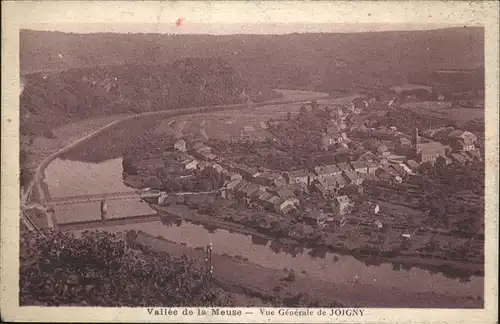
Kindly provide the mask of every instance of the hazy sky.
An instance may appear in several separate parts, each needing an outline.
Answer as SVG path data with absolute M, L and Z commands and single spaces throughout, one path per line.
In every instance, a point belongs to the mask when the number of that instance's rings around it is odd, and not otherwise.
M 82 33 L 112 32 L 119 33 L 148 33 L 203 34 L 225 35 L 230 34 L 276 34 L 299 33 L 309 32 L 314 33 L 322 32 L 327 33 L 361 32 L 374 31 L 403 30 L 424 30 L 454 27 L 459 25 L 443 24 L 404 24 L 400 23 L 388 24 L 371 24 L 367 23 L 349 24 L 321 23 L 317 24 L 305 23 L 269 23 L 237 24 L 233 23 L 219 24 L 207 24 L 196 22 L 191 22 L 187 19 L 183 19 L 181 24 L 177 26 L 176 21 L 169 23 L 156 24 L 130 23 L 126 24 L 122 23 L 105 24 L 101 23 L 89 24 L 27 24 L 21 27 L 24 28 L 38 30 L 53 30 L 65 32 Z

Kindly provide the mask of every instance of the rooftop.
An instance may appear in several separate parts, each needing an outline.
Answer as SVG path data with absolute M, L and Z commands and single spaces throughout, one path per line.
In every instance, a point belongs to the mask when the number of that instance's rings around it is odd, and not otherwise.
M 314 168 L 314 170 L 318 175 L 323 174 L 330 174 L 339 173 L 340 171 L 340 169 L 335 165 L 326 165 L 324 166 L 318 166 Z
M 339 163 L 337 164 L 340 169 L 343 170 L 351 170 L 351 169 L 348 163 L 344 162 Z
M 352 181 L 356 181 L 358 178 L 357 174 L 355 172 L 346 170 L 345 169 L 344 173 L 347 177 L 348 178 Z
M 319 180 L 319 182 L 322 186 L 326 188 L 330 187 L 334 187 L 338 185 L 338 182 L 335 177 L 329 177 L 327 178 L 326 178 Z
M 334 177 L 336 181 L 341 185 L 339 186 L 345 186 L 347 183 L 346 179 L 340 174 L 335 174 Z
M 282 198 L 295 197 L 295 196 L 294 192 L 291 189 L 287 188 L 281 188 L 276 192 L 279 197 Z
M 417 151 L 423 151 L 428 154 L 430 153 L 444 151 L 445 149 L 444 147 L 441 143 L 437 142 L 432 142 L 428 143 L 425 143 L 417 144 Z
M 304 177 L 308 176 L 308 174 L 307 170 L 303 169 L 298 169 L 300 170 L 296 170 L 287 172 L 287 175 L 292 178 L 300 177 Z
M 348 196 L 342 195 L 344 196 L 340 196 L 336 197 L 336 201 L 338 201 L 340 203 L 349 203 L 349 199 Z
M 366 168 L 366 164 L 364 162 L 360 161 L 353 161 L 352 160 L 351 165 L 354 169 L 359 169 Z

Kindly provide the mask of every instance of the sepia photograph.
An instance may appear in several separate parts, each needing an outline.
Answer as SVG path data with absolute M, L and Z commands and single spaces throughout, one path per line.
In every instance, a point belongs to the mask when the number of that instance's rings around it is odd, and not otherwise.
M 498 234 L 487 237 L 488 217 L 498 231 L 498 207 L 487 217 L 486 169 L 489 162 L 498 165 L 498 129 L 487 142 L 486 91 L 487 74 L 485 26 L 478 23 L 432 22 L 364 22 L 336 23 L 308 21 L 220 23 L 190 19 L 188 12 L 167 21 L 29 22 L 17 28 L 19 88 L 11 90 L 18 101 L 18 141 L 18 170 L 9 169 L 19 180 L 19 187 L 1 188 L 19 197 L 19 212 L 10 212 L 19 229 L 9 231 L 18 247 L 18 295 L 9 296 L 18 307 L 83 307 L 82 314 L 96 307 L 137 307 L 151 321 L 175 320 L 175 315 L 212 316 L 211 321 L 238 321 L 237 316 L 272 316 L 302 322 L 324 310 L 322 321 L 359 320 L 375 309 L 428 309 L 485 310 L 486 294 L 491 307 L 491 287 L 485 283 L 486 240 L 498 248 Z M 491 190 L 498 195 L 498 169 L 488 179 L 496 179 Z M 498 127 L 498 102 L 490 120 Z M 496 143 L 496 151 L 488 150 L 488 144 Z M 498 268 L 497 256 L 488 260 Z

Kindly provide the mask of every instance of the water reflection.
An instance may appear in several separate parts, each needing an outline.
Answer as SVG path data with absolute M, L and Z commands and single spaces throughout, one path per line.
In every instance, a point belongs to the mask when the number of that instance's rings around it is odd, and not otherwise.
M 427 271 L 409 266 L 383 263 L 377 266 L 368 267 L 363 263 L 350 256 L 334 254 L 323 249 L 303 249 L 293 244 L 284 243 L 274 240 L 265 244 L 254 244 L 255 236 L 244 235 L 218 229 L 211 233 L 201 225 L 184 222 L 177 226 L 179 220 L 171 220 L 139 224 L 115 226 L 116 227 L 105 229 L 112 232 L 120 232 L 133 229 L 142 231 L 155 237 L 159 237 L 194 248 L 201 248 L 212 242 L 214 249 L 214 253 L 223 254 L 247 260 L 265 267 L 280 269 L 288 268 L 321 279 L 338 283 L 351 283 L 356 276 L 360 284 L 374 284 L 417 292 L 432 291 L 438 293 L 461 295 L 482 295 L 483 278 L 473 277 L 466 280 L 449 279 L 441 274 L 432 274 Z
M 465 280 L 452 279 L 440 273 L 432 272 L 406 265 L 382 263 L 378 260 L 357 259 L 351 256 L 334 253 L 325 248 L 310 249 L 291 243 L 274 240 L 269 241 L 256 235 L 250 236 L 219 229 L 212 226 L 204 226 L 183 222 L 178 218 L 163 218 L 162 220 L 146 223 L 114 226 L 105 230 L 115 232 L 122 232 L 128 230 L 140 230 L 155 237 L 159 237 L 194 248 L 204 247 L 209 243 L 213 243 L 215 253 L 241 257 L 264 267 L 280 269 L 287 268 L 335 283 L 350 283 L 356 275 L 359 283 L 397 288 L 409 291 L 432 291 L 438 293 L 457 295 L 483 295 L 483 278 L 474 276 Z M 52 196 L 82 195 L 87 193 L 120 192 L 133 190 L 122 183 L 121 157 L 96 164 L 58 160 L 50 164 L 46 172 L 46 181 Z M 80 205 L 57 206 L 56 213 L 58 221 L 65 222 L 100 218 L 99 204 L 79 204 Z M 120 217 L 151 214 L 155 212 L 147 204 L 132 200 L 128 201 L 109 201 L 108 206 L 108 217 Z M 443 266 L 436 270 L 456 274 L 449 267 Z

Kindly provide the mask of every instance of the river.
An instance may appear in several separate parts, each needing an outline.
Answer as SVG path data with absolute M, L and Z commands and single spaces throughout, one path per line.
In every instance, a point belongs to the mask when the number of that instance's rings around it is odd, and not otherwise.
M 370 284 L 409 291 L 418 292 L 432 291 L 438 293 L 460 296 L 483 296 L 484 277 L 471 277 L 468 282 L 461 282 L 457 279 L 449 278 L 440 273 L 433 273 L 418 268 L 400 269 L 389 263 L 373 266 L 369 266 L 353 257 L 328 253 L 322 257 L 314 257 L 312 251 L 305 249 L 296 253 L 283 252 L 274 244 L 264 241 L 258 242 L 250 236 L 234 233 L 224 230 L 209 231 L 202 226 L 184 222 L 179 225 L 167 225 L 156 221 L 146 223 L 116 226 L 112 228 L 104 228 L 108 231 L 118 232 L 130 229 L 140 230 L 155 236 L 161 236 L 177 243 L 182 243 L 192 247 L 200 247 L 213 243 L 215 253 L 246 257 L 250 261 L 265 267 L 281 269 L 290 267 L 299 272 L 303 271 L 312 276 L 326 280 L 345 283 L 353 281 L 355 276 L 359 278 L 360 283 Z M 89 194 L 133 191 L 122 182 L 122 158 L 114 158 L 97 163 L 92 163 L 57 159 L 50 163 L 45 172 L 45 182 L 52 197 L 59 197 Z M 100 204 L 94 203 L 62 206 L 55 207 L 57 223 L 63 223 L 96 219 L 100 219 Z M 107 214 L 108 218 L 151 214 L 156 213 L 146 203 L 131 200 L 109 201 Z

